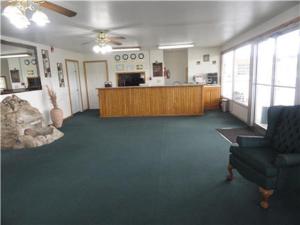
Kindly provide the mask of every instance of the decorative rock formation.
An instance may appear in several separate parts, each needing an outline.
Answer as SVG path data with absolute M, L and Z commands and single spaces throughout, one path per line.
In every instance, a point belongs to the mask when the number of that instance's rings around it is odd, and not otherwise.
M 37 109 L 33 107 L 25 100 L 23 100 L 14 95 L 7 97 L 1 102 L 1 149 L 10 149 L 31 148 L 41 146 L 52 142 L 62 137 L 64 134 L 52 126 L 46 126 L 46 125 L 41 113 Z

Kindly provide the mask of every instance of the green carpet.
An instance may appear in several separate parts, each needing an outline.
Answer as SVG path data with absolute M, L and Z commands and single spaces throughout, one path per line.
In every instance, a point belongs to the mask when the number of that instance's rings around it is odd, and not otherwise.
M 2 151 L 2 224 L 9 225 L 193 225 L 201 224 L 210 225 L 224 225 L 271 224 L 285 225 L 300 224 L 300 204 L 299 193 L 286 193 L 272 197 L 270 210 L 262 210 L 258 204 L 260 197 L 256 186 L 239 176 L 231 183 L 224 182 L 229 151 L 229 143 L 216 132 L 216 128 L 245 126 L 229 114 L 213 111 L 201 117 L 131 118 L 99 119 L 96 111 L 89 111 L 78 115 L 66 122 L 63 128 L 64 137 L 52 144 L 32 150 Z

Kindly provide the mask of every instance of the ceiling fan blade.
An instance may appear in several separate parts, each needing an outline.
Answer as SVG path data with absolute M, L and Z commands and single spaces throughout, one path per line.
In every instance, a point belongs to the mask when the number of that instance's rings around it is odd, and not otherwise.
M 116 36 L 112 37 L 109 37 L 109 39 L 116 40 L 122 40 L 127 39 L 125 37 L 121 36 Z
M 107 42 L 115 45 L 121 45 L 123 44 L 119 42 L 114 40 L 110 40 Z
M 45 8 L 56 12 L 63 15 L 70 17 L 73 17 L 78 14 L 77 13 L 71 10 L 67 9 L 63 7 L 47 1 L 42 1 L 40 4 L 39 2 L 40 6 L 41 6 Z

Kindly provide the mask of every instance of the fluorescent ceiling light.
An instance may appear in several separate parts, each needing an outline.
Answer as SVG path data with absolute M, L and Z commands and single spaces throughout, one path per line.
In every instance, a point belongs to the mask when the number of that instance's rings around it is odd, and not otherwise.
M 113 48 L 112 51 L 115 52 L 130 51 L 139 51 L 142 49 L 139 47 L 126 47 L 128 48 L 124 47 L 126 48 Z
M 0 55 L 0 58 L 8 58 L 23 57 L 28 57 L 32 55 L 29 53 L 16 53 L 14 54 L 6 54 Z
M 162 45 L 158 46 L 158 49 L 174 49 L 185 48 L 194 47 L 194 44 L 190 43 L 192 44 L 186 44 L 170 45 Z

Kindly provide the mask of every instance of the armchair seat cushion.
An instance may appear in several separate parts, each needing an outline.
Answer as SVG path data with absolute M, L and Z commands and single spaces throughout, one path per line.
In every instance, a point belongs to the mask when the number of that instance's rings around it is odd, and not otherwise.
M 276 152 L 271 148 L 241 148 L 237 146 L 231 146 L 230 151 L 234 157 L 237 157 L 240 161 L 253 168 L 261 174 L 262 174 L 267 177 L 273 177 L 278 175 L 278 170 L 273 163 L 275 159 L 276 155 Z

